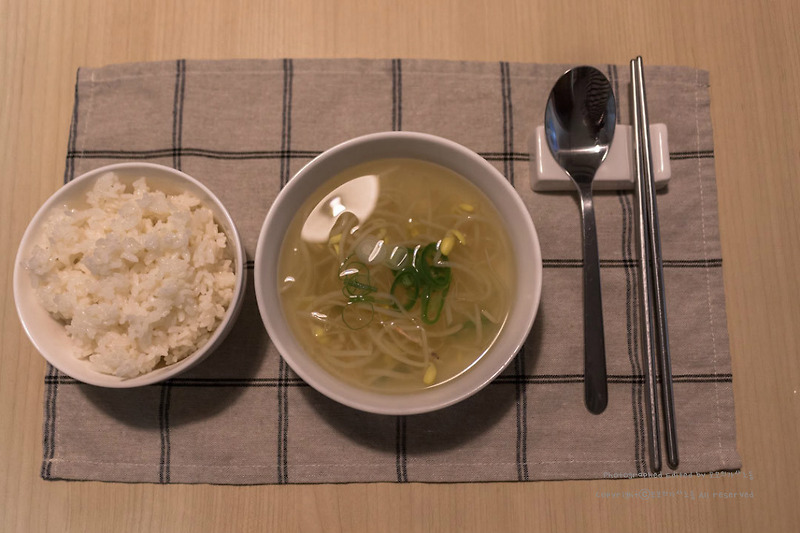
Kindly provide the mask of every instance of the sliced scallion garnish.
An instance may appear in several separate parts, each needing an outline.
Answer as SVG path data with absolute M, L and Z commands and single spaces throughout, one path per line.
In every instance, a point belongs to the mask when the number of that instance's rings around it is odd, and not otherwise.
M 397 298 L 405 310 L 411 310 L 416 303 L 420 290 L 420 280 L 417 271 L 410 266 L 398 271 L 390 290 L 390 293 Z M 396 294 L 402 290 L 404 294 Z M 403 300 L 400 296 L 404 296 Z

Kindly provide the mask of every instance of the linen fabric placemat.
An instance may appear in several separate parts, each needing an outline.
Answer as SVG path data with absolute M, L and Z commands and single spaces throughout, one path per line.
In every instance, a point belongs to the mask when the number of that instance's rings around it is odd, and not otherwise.
M 41 476 L 46 478 L 129 482 L 234 484 L 360 482 L 456 482 L 631 477 L 648 472 L 632 191 L 596 193 L 610 400 L 606 412 L 596 417 L 583 404 L 582 284 L 580 215 L 575 192 L 538 194 L 530 189 L 531 136 L 542 120 L 548 93 L 565 65 L 398 60 L 286 60 L 177 61 L 118 65 L 78 71 L 65 175 L 67 181 L 96 167 L 128 160 L 144 160 L 179 168 L 205 183 L 228 207 L 243 237 L 249 259 L 247 299 L 236 326 L 221 348 L 197 368 L 165 383 L 131 390 L 109 390 L 83 384 L 47 367 Z M 539 234 L 544 262 L 543 297 L 536 322 L 523 349 L 502 375 L 474 397 L 437 413 L 403 417 L 366 414 L 337 404 L 305 385 L 280 358 L 262 326 L 253 291 L 252 260 L 260 227 L 275 196 L 292 175 L 321 151 L 354 136 L 388 130 L 420 131 L 447 137 L 481 154 L 509 179 L 525 202 Z M 707 72 L 681 67 L 653 67 L 646 70 L 650 120 L 668 124 L 672 179 L 658 195 L 682 473 L 740 468 L 736 446 L 731 366 L 725 313 Z M 602 64 L 618 96 L 620 122 L 630 123 L 628 68 Z

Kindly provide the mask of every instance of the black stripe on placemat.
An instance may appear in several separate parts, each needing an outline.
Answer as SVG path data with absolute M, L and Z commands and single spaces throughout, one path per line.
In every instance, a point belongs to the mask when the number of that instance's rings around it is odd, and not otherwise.
M 284 77 L 283 86 L 282 123 L 281 154 L 288 154 L 291 147 L 291 121 L 292 105 L 293 83 L 293 61 L 290 59 L 283 59 L 283 66 Z M 290 177 L 291 170 L 289 157 L 284 156 L 280 158 L 280 184 L 281 188 L 286 185 Z
M 169 414 L 170 408 L 171 388 L 166 381 L 161 388 L 158 417 L 160 432 L 160 444 L 159 483 L 166 484 L 170 482 L 170 435 Z
M 78 120 L 79 98 L 79 89 L 80 67 L 77 71 L 74 92 L 74 103 L 73 112 L 71 120 L 69 137 L 67 150 L 68 154 L 76 152 L 76 144 Z M 74 158 L 68 156 L 65 164 L 64 183 L 66 184 L 74 178 L 75 172 L 75 167 Z
M 322 153 L 318 151 L 289 150 L 259 151 L 230 151 L 185 147 L 181 147 L 173 149 L 132 150 L 106 150 L 102 149 L 81 151 L 80 152 L 72 151 L 68 152 L 67 157 L 71 159 L 118 159 L 141 160 L 170 157 L 177 153 L 180 157 L 192 156 L 223 160 L 249 160 L 272 159 L 311 159 Z
M 513 159 L 507 155 L 513 153 L 514 141 L 513 137 L 514 133 L 513 126 L 513 111 L 511 90 L 510 67 L 508 62 L 500 62 L 501 97 L 502 103 L 503 129 L 503 152 L 504 174 L 513 187 L 515 179 Z
M 399 415 L 396 419 L 397 432 L 396 430 L 396 465 L 397 481 L 403 483 L 408 481 L 407 466 L 407 418 Z M 392 85 L 393 98 L 392 121 L 392 127 L 393 131 L 402 131 L 402 67 L 400 59 L 394 59 L 392 63 L 393 78 Z
M 289 401 L 288 394 L 289 376 L 290 368 L 283 360 L 283 375 L 281 380 L 284 399 L 283 400 L 283 415 L 282 438 L 282 445 L 283 451 L 282 455 L 283 467 L 283 476 L 282 483 L 288 483 L 288 441 L 289 419 Z
M 281 356 L 279 362 L 277 388 L 278 420 L 277 437 L 277 484 L 288 484 L 288 452 L 289 406 L 288 391 L 290 383 L 289 374 L 289 367 Z M 288 182 L 291 176 L 291 160 L 288 156 L 291 148 L 291 143 L 293 76 L 293 61 L 287 58 L 283 60 L 283 74 L 284 72 L 282 103 L 282 131 L 281 142 L 280 175 L 280 187 L 283 188 Z
M 248 151 L 217 150 L 202 148 L 185 147 L 142 150 L 122 150 L 100 149 L 76 151 L 74 147 L 70 147 L 67 153 L 68 165 L 72 165 L 72 159 L 127 159 L 136 160 L 177 156 L 182 157 L 190 156 L 224 160 L 250 160 L 287 158 L 292 159 L 311 159 L 320 154 L 322 150 L 294 150 Z M 498 152 L 486 151 L 477 153 L 487 161 L 516 162 L 528 162 L 532 159 L 530 153 L 516 152 Z M 714 158 L 714 151 L 698 151 L 694 152 L 670 152 L 670 160 L 676 160 Z M 393 109 L 393 113 L 402 111 L 402 109 Z
M 159 482 L 165 484 L 170 482 L 170 433 L 169 418 L 171 391 L 171 382 L 168 380 L 161 384 L 161 390 L 158 415 L 160 431 L 160 449 Z M 172 134 L 173 150 L 173 168 L 181 170 L 180 148 L 182 143 L 183 113 L 185 89 L 185 70 L 186 62 L 183 58 L 176 61 L 176 72 L 173 105 L 173 129 Z
M 673 383 L 732 383 L 733 379 L 732 374 L 691 374 L 673 375 Z
M 402 131 L 402 66 L 400 58 L 392 60 L 392 131 Z
M 670 152 L 669 156 L 670 160 L 700 159 L 707 159 L 714 158 L 714 150 L 699 150 L 697 151 L 690 151 Z
M 620 106 L 620 94 L 619 81 L 618 68 L 616 64 L 613 64 L 612 67 L 613 71 L 614 87 L 614 91 L 616 95 L 617 119 L 617 123 L 622 123 L 621 119 Z
M 633 206 L 629 194 L 618 190 L 617 194 L 621 211 L 622 219 L 621 251 L 623 260 L 619 263 L 624 268 L 626 292 L 626 340 L 627 352 L 632 374 L 639 376 L 642 372 L 639 359 L 639 301 L 637 290 L 639 283 L 636 257 L 634 251 L 635 242 L 634 233 L 635 222 Z M 643 404 L 644 396 L 642 384 L 631 382 L 631 408 L 632 422 L 634 429 L 634 458 L 638 474 L 646 470 L 644 414 Z M 616 124 L 621 123 L 619 78 L 616 65 L 608 65 L 608 71 L 615 95 L 616 115 Z
M 522 162 L 526 162 L 530 161 L 531 157 L 529 153 L 509 152 L 477 152 L 480 156 L 488 161 L 493 161 L 512 162 L 517 161 Z
M 661 261 L 664 268 L 718 268 L 722 266 L 722 258 L 712 258 L 710 259 L 668 260 Z M 567 268 L 582 268 L 583 264 L 582 259 L 543 259 L 543 268 L 550 268 L 554 269 Z M 627 257 L 622 259 L 600 259 L 600 266 L 603 268 L 636 268 L 638 265 L 638 259 Z
M 403 483 L 408 481 L 407 468 L 407 437 L 406 433 L 407 425 L 407 418 L 404 416 L 396 416 L 395 449 L 396 476 L 397 482 Z M 392 59 L 392 131 L 402 131 L 402 67 L 400 59 Z
M 291 150 L 287 149 L 270 151 L 246 151 L 216 150 L 201 148 L 184 147 L 143 150 L 122 150 L 100 149 L 76 151 L 74 147 L 70 147 L 67 153 L 68 165 L 72 165 L 72 159 L 144 159 L 166 157 L 181 157 L 190 156 L 224 160 L 277 159 L 281 158 L 296 159 L 310 159 L 320 154 L 322 150 Z M 531 160 L 531 155 L 527 153 L 509 151 L 505 152 L 497 152 L 488 151 L 477 153 L 487 161 L 518 162 L 527 162 Z M 714 157 L 713 151 L 696 151 L 694 152 L 670 152 L 670 160 L 701 159 Z M 397 112 L 398 128 L 401 127 L 401 118 L 402 108 L 393 108 L 393 114 Z M 393 128 L 395 118 L 393 115 Z
M 278 378 L 171 378 L 171 389 L 183 387 L 189 388 L 222 387 L 244 388 L 275 387 L 283 386 L 288 387 L 310 387 L 301 378 L 288 378 L 282 380 Z M 508 385 L 520 383 L 533 384 L 580 383 L 584 380 L 582 374 L 556 374 L 516 375 L 501 376 L 491 383 Z M 703 374 L 673 374 L 673 381 L 683 383 L 715 383 L 732 382 L 732 374 L 728 373 L 715 374 L 711 373 Z M 53 375 L 45 376 L 45 385 L 84 385 L 80 381 L 57 372 Z M 611 375 L 607 377 L 611 383 L 643 383 L 644 377 L 640 375 Z M 159 383 L 145 387 L 160 387 Z
M 300 377 L 290 378 L 287 372 L 286 376 L 275 378 L 185 378 L 174 378 L 171 380 L 173 388 L 178 387 L 286 387 L 290 386 L 295 387 L 309 387 Z
M 249 388 L 290 386 L 297 387 L 309 387 L 300 377 L 292 378 L 279 378 L 174 378 L 170 379 L 170 388 L 193 387 L 236 387 Z M 82 385 L 83 383 L 73 378 L 56 372 L 53 376 L 49 375 L 45 378 L 45 384 L 74 385 Z M 161 388 L 163 384 L 159 384 L 148 385 L 144 387 Z
M 289 367 L 281 356 L 279 360 L 278 381 L 273 385 L 277 387 L 278 415 L 277 450 L 277 483 L 284 484 L 288 483 L 288 417 L 289 413 L 288 402 L 288 390 L 291 383 L 289 379 Z
M 615 124 L 621 124 L 620 104 L 619 81 L 618 81 L 616 65 L 607 64 L 607 68 L 608 78 L 610 82 L 613 92 L 615 96 Z
M 491 384 L 498 384 L 507 385 L 511 384 L 516 385 L 520 383 L 529 384 L 550 384 L 573 383 L 583 383 L 584 379 L 584 374 L 542 374 L 540 375 L 502 375 L 497 377 Z
M 46 388 L 45 399 L 45 413 L 43 427 L 43 459 L 40 474 L 43 479 L 51 479 L 52 460 L 54 456 L 55 421 L 56 411 L 56 395 L 59 383 L 58 371 L 53 366 L 48 363 L 45 381 Z
M 510 184 L 514 186 L 515 182 L 514 131 L 514 122 L 510 68 L 510 64 L 506 62 L 499 62 L 503 126 L 503 148 L 502 155 L 503 171 Z M 517 476 L 518 480 L 523 481 L 528 480 L 527 443 L 527 393 L 526 384 L 518 381 L 515 392 L 516 420 L 516 454 Z M 523 347 L 515 357 L 515 371 L 517 376 L 525 376 L 525 351 Z
M 517 424 L 516 454 L 517 472 L 517 477 L 519 481 L 525 481 L 529 480 L 527 453 L 527 393 L 526 389 L 527 383 L 523 380 L 518 380 L 516 384 L 515 397 Z M 525 376 L 525 350 L 524 345 L 515 358 L 515 371 L 517 376 Z
M 634 233 L 633 229 L 635 224 L 633 209 L 628 194 L 618 191 L 618 198 L 620 203 L 623 221 L 623 228 L 621 245 L 622 253 L 626 261 L 625 271 L 626 291 L 626 343 L 629 362 L 633 375 L 640 375 L 642 371 L 639 361 L 639 334 L 638 325 L 639 316 L 637 288 L 639 282 L 635 265 L 632 261 L 634 241 Z M 644 455 L 645 445 L 644 415 L 643 408 L 643 387 L 634 381 L 631 387 L 631 404 L 634 430 L 635 463 L 638 472 L 642 472 L 646 468 Z
M 689 260 L 675 260 L 665 261 L 661 264 L 665 267 L 674 268 L 718 268 L 722 266 L 722 258 L 709 258 L 711 259 Z
M 52 479 L 52 464 L 55 454 L 56 419 L 58 390 L 61 375 L 58 370 L 48 363 L 45 381 L 45 409 L 43 427 L 43 459 L 40 474 L 43 479 Z M 78 124 L 80 68 L 77 69 L 74 90 L 74 102 L 69 134 L 67 152 L 76 152 Z M 75 178 L 75 164 L 73 159 L 67 158 L 65 164 L 65 170 L 63 178 L 64 185 Z
M 544 385 L 553 384 L 579 384 L 584 382 L 584 374 L 541 374 L 520 376 L 512 375 L 499 376 L 491 384 L 506 385 L 518 385 L 519 383 Z M 711 374 L 673 374 L 673 382 L 678 383 L 732 383 L 733 377 L 731 373 Z M 645 375 L 638 374 L 630 375 L 608 374 L 607 379 L 610 384 L 621 384 L 644 385 Z
M 68 160 L 79 159 L 119 159 L 140 160 L 171 157 L 177 154 L 181 157 L 189 156 L 223 160 L 250 160 L 273 159 L 312 159 L 320 154 L 322 150 L 297 150 L 247 151 L 217 150 L 192 147 L 178 147 L 172 148 L 141 150 L 117 150 L 105 149 L 83 150 L 79 152 L 74 149 L 68 149 L 67 156 Z M 525 162 L 530 161 L 530 155 L 526 153 L 513 152 L 509 153 L 499 152 L 478 152 L 480 156 L 489 161 L 514 161 Z M 400 115 L 402 115 L 402 108 L 398 108 Z
M 407 416 L 396 416 L 396 434 L 395 438 L 396 442 L 396 474 L 397 482 L 402 483 L 408 482 L 407 465 Z
M 174 95 L 173 108 L 173 118 L 172 147 L 173 167 L 179 171 L 181 168 L 181 154 L 180 149 L 182 145 L 183 113 L 183 108 L 185 89 L 185 73 L 186 59 L 179 59 L 176 63 L 176 71 Z
M 617 192 L 623 220 L 623 227 L 621 243 L 621 250 L 625 261 L 626 303 L 625 311 L 626 315 L 626 341 L 627 353 L 632 373 L 636 375 L 641 374 L 641 369 L 639 361 L 639 342 L 638 323 L 639 315 L 637 295 L 638 280 L 637 271 L 633 262 L 634 225 L 635 221 L 632 206 L 628 197 L 624 192 Z M 646 468 L 644 455 L 645 445 L 645 438 L 643 404 L 643 389 L 637 382 L 631 382 L 631 405 L 632 421 L 634 429 L 634 440 L 635 464 L 638 472 L 642 472 Z

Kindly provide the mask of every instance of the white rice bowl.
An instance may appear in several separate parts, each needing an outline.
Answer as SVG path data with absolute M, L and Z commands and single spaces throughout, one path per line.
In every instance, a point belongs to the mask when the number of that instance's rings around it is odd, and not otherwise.
M 243 288 L 243 253 L 240 239 L 226 210 L 204 186 L 180 172 L 156 165 L 136 163 L 111 166 L 91 173 L 91 179 L 78 178 L 53 196 L 73 186 L 79 190 L 56 202 L 52 198 L 37 214 L 22 241 L 15 266 L 15 296 L 20 317 L 28 334 L 45 357 L 59 369 L 82 381 L 111 386 L 160 381 L 200 360 L 222 341 L 241 305 Z M 58 355 L 37 328 L 44 319 L 28 308 L 36 304 L 61 327 L 68 340 L 59 346 Z M 175 179 L 192 180 L 176 187 Z

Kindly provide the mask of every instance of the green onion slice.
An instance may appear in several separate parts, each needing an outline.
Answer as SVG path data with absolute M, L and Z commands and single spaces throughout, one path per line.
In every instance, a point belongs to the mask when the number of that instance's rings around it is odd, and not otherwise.
M 405 310 L 410 310 L 415 305 L 420 291 L 420 280 L 417 271 L 411 267 L 407 267 L 398 271 L 389 292 L 398 299 Z M 403 291 L 402 295 L 396 294 L 396 291 Z M 405 295 L 405 303 L 403 303 L 401 296 Z
M 423 278 L 426 282 L 436 289 L 443 290 L 450 285 L 451 270 L 449 267 L 435 266 L 433 262 L 437 249 L 437 243 L 429 243 L 418 256 L 418 260 L 415 265 Z M 441 258 L 446 261 L 446 256 L 442 255 Z
M 437 322 L 441 315 L 447 293 L 449 290 L 449 285 L 443 290 L 433 290 L 429 287 L 425 287 L 422 292 L 421 315 L 422 320 L 427 324 L 433 324 Z
M 346 261 L 341 268 L 339 274 L 343 284 L 343 293 L 347 298 L 352 299 L 353 297 L 362 298 L 371 293 L 377 291 L 377 287 L 373 286 L 371 282 L 369 270 L 365 264 L 358 261 Z
M 367 301 L 350 301 L 342 308 L 342 320 L 347 327 L 352 330 L 358 330 L 364 328 L 372 322 L 374 315 L 374 307 L 372 303 Z

